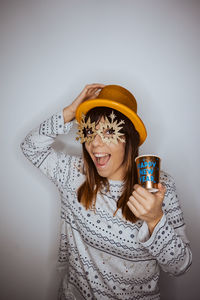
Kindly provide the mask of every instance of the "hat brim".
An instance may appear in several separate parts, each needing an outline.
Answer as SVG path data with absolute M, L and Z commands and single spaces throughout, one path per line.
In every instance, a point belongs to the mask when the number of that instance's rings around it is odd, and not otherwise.
M 126 106 L 117 102 L 108 99 L 104 99 L 96 98 L 98 99 L 93 99 L 87 100 L 81 103 L 78 107 L 76 111 L 76 120 L 80 123 L 82 116 L 82 112 L 85 116 L 87 112 L 93 108 L 98 107 L 107 107 L 115 109 L 119 111 L 131 120 L 131 121 L 134 125 L 140 136 L 140 141 L 139 145 L 141 145 L 145 140 L 147 136 L 147 132 L 143 122 L 135 112 Z

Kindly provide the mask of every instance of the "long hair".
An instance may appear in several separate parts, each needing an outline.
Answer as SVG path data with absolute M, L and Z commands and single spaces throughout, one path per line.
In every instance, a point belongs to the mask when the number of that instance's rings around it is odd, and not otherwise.
M 129 208 L 127 204 L 128 200 L 132 193 L 134 184 L 138 183 L 135 160 L 135 157 L 138 156 L 138 150 L 140 137 L 133 124 L 127 117 L 118 111 L 114 109 L 106 107 L 96 107 L 87 112 L 85 120 L 87 121 L 90 116 L 91 122 L 95 122 L 97 125 L 101 118 L 106 117 L 111 121 L 109 116 L 113 110 L 116 117 L 117 121 L 124 120 L 123 128 L 119 131 L 125 135 L 125 151 L 123 163 L 125 168 L 125 175 L 123 180 L 124 186 L 123 184 L 122 194 L 118 200 L 116 210 L 120 209 L 122 210 L 122 214 L 125 219 L 135 223 L 138 219 L 132 212 Z M 91 208 L 95 205 L 97 194 L 105 186 L 109 191 L 109 183 L 108 179 L 99 175 L 93 162 L 90 156 L 85 147 L 85 142 L 82 145 L 83 152 L 84 170 L 86 178 L 85 182 L 80 186 L 77 192 L 78 197 L 78 201 L 87 209 Z

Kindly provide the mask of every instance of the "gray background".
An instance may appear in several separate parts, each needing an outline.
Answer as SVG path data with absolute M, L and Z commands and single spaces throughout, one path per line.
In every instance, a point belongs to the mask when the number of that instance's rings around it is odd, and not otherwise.
M 60 204 L 58 190 L 49 180 L 26 160 L 20 149 L 20 143 L 28 132 L 54 113 L 61 110 L 72 101 L 87 83 L 99 82 L 106 84 L 119 84 L 129 89 L 135 96 L 138 102 L 138 113 L 146 125 L 148 133 L 148 138 L 139 153 L 152 153 L 160 155 L 162 159 L 162 168 L 175 178 L 178 193 L 188 229 L 187 230 L 193 252 L 193 264 L 190 271 L 181 277 L 173 278 L 166 274 L 162 275 L 161 284 L 162 299 L 179 300 L 198 299 L 199 289 L 200 246 L 199 239 L 200 218 L 199 187 L 199 128 L 198 124 L 199 108 L 199 64 L 200 2 L 192 0 L 154 1 L 104 0 L 38 1 L 0 1 L 1 63 L 0 115 L 1 147 L 0 164 L 1 168 L 0 241 L 1 299 L 40 300 L 55 300 L 59 281 L 56 266 L 59 237 L 59 214 Z M 55 147 L 59 150 L 80 153 L 80 145 L 75 140 L 75 127 L 69 136 L 58 136 Z

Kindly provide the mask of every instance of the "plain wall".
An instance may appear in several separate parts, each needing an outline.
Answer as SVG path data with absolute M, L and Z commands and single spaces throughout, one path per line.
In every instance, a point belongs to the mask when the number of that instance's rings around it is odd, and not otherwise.
M 86 84 L 96 82 L 107 84 L 119 84 L 129 89 L 135 96 L 138 102 L 138 113 L 147 127 L 148 137 L 145 143 L 141 148 L 140 153 L 152 153 L 160 155 L 162 159 L 162 168 L 175 178 L 177 190 L 184 213 L 188 236 L 190 240 L 193 253 L 193 264 L 189 272 L 179 278 L 173 278 L 166 274 L 161 276 L 161 291 L 163 300 L 197 300 L 199 292 L 200 247 L 199 236 L 200 223 L 199 180 L 199 97 L 200 9 L 200 1 L 190 0 L 145 1 L 123 0 L 66 0 L 44 1 L 6 0 L 0 2 L 0 15 L 1 87 L 0 114 L 1 148 L 0 164 L 1 168 L 0 241 L 0 271 L 1 275 L 0 299 L 11 300 L 55 300 L 59 281 L 56 266 L 59 242 L 59 231 L 60 201 L 58 191 L 51 181 L 29 162 L 22 154 L 20 144 L 28 132 L 54 113 L 69 105 Z M 80 153 L 81 147 L 75 140 L 75 129 L 67 136 L 58 136 L 55 148 L 72 153 Z

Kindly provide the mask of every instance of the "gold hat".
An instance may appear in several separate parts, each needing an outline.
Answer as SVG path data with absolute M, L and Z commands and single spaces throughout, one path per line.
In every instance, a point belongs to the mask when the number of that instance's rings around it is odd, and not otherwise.
M 135 97 L 126 89 L 118 85 L 106 85 L 100 92 L 97 98 L 87 100 L 81 103 L 78 107 L 76 111 L 76 120 L 80 123 L 83 113 L 85 116 L 88 111 L 95 107 L 107 107 L 112 108 L 120 112 L 130 119 L 133 124 L 138 132 L 140 136 L 140 141 L 139 145 L 141 145 L 145 140 L 147 136 L 147 132 L 144 124 L 137 114 L 137 103 Z

